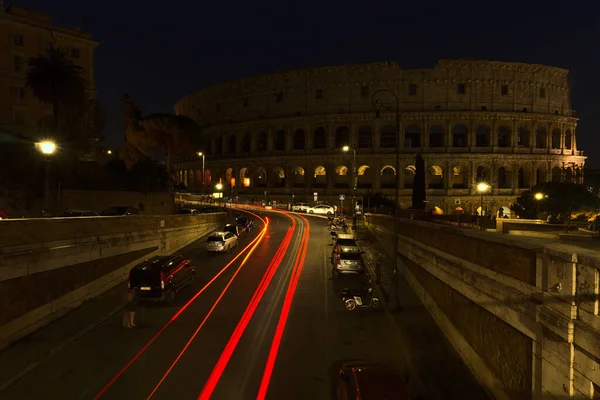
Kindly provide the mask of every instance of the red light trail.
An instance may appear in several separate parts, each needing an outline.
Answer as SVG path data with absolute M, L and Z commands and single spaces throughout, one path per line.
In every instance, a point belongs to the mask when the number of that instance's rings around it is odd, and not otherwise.
M 127 363 L 100 391 L 94 398 L 94 400 L 100 399 L 110 388 L 150 346 L 198 297 L 239 258 L 244 254 L 244 252 L 262 240 L 267 231 L 269 223 L 268 218 L 264 219 L 254 213 L 247 211 L 242 211 L 252 215 L 260 219 L 264 225 L 262 230 L 258 236 L 254 239 L 243 249 L 227 264 L 207 283 L 184 305 L 173 316 Z

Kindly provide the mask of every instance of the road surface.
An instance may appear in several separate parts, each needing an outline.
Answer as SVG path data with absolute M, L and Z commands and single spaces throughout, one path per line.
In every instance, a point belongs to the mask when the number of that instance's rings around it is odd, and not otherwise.
M 332 278 L 329 260 L 331 239 L 324 220 L 286 213 L 266 212 L 261 215 L 269 221 L 264 231 L 261 223 L 231 254 L 206 254 L 202 243 L 196 243 L 183 252 L 197 267 L 197 284 L 182 291 L 174 306 L 149 306 L 137 313 L 138 329 L 126 329 L 121 326 L 121 313 L 117 314 L 66 347 L 0 393 L 0 398 L 13 399 L 209 399 L 308 399 L 312 400 L 336 398 L 335 383 L 341 362 L 360 359 L 394 364 L 404 370 L 408 369 L 402 351 L 412 351 L 399 341 L 398 328 L 384 310 L 368 309 L 346 312 L 338 295 L 339 289 L 353 283 L 341 278 Z M 438 391 L 434 397 L 421 393 L 421 398 L 464 398 L 483 399 L 483 392 L 464 367 L 456 364 L 456 357 L 451 360 L 440 360 L 440 369 L 446 361 L 452 369 L 458 368 L 464 376 L 459 393 Z M 228 264 L 231 264 L 201 294 L 194 296 Z M 256 246 L 249 245 L 255 239 Z

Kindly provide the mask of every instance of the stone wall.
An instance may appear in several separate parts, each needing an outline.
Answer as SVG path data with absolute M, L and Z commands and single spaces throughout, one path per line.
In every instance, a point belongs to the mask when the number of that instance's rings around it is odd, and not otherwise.
M 498 398 L 515 399 L 596 398 L 600 381 L 600 323 L 598 312 L 600 253 L 569 245 L 558 244 L 532 238 L 510 238 L 501 234 L 473 231 L 410 220 L 401 220 L 398 248 L 399 270 L 418 294 L 441 328 L 478 379 Z M 366 215 L 367 226 L 389 249 L 393 249 L 393 221 L 390 217 Z
M 175 209 L 172 195 L 166 192 L 148 193 L 124 191 L 104 191 L 82 190 L 61 190 L 60 205 L 61 211 L 70 209 L 89 210 L 99 212 L 111 206 L 129 206 L 137 208 L 144 214 L 151 215 L 163 215 L 172 214 Z
M 4 220 L 0 234 L 0 349 L 76 307 L 86 300 L 107 291 L 125 279 L 131 267 L 141 260 L 156 255 L 167 255 L 175 252 L 218 228 L 225 221 L 226 213 L 196 215 L 140 216 L 95 218 L 20 220 Z

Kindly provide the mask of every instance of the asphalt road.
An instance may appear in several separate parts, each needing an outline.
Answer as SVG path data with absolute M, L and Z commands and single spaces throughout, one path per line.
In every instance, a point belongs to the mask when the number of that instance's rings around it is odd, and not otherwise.
M 203 243 L 195 243 L 183 253 L 197 265 L 197 284 L 181 292 L 174 306 L 149 306 L 138 312 L 136 330 L 121 327 L 121 314 L 116 315 L 66 348 L 0 394 L 1 399 L 93 399 L 100 393 L 102 399 L 169 399 L 196 399 L 201 394 L 214 399 L 257 399 L 269 359 L 274 362 L 268 386 L 264 385 L 267 399 L 335 399 L 335 383 L 341 362 L 360 359 L 394 364 L 403 369 L 407 368 L 393 323 L 383 310 L 365 309 L 346 311 L 338 294 L 340 288 L 357 284 L 353 278 L 332 278 L 329 260 L 331 239 L 324 220 L 268 211 L 269 224 L 265 234 L 245 263 L 243 254 L 163 330 L 184 304 L 232 260 L 262 229 L 261 225 L 230 254 L 206 254 Z M 282 327 L 281 310 L 289 310 L 286 326 Z M 264 278 L 269 270 L 273 272 L 271 283 L 265 287 Z M 283 328 L 280 345 L 273 345 L 274 339 Z M 261 287 L 265 288 L 260 302 L 255 302 Z M 297 288 L 288 289 L 297 275 Z M 293 296 L 290 308 L 284 305 Z M 268 356 L 278 349 L 275 357 Z

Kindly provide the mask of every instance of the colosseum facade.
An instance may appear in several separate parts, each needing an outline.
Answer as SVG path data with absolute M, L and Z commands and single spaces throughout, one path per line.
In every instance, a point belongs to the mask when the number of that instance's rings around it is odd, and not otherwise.
M 479 207 L 481 198 L 476 185 L 483 180 L 491 186 L 484 196 L 484 208 L 509 207 L 520 192 L 545 181 L 582 181 L 585 158 L 576 143 L 577 120 L 571 107 L 567 70 L 549 66 L 506 62 L 465 60 L 442 60 L 432 69 L 402 69 L 395 63 L 389 62 L 290 70 L 238 80 L 202 89 L 183 98 L 175 106 L 175 113 L 195 119 L 202 127 L 205 161 L 204 183 L 209 187 L 217 181 L 223 182 L 227 194 L 281 201 L 308 201 L 317 193 L 320 200 L 334 201 L 341 193 L 351 197 L 353 186 L 352 172 L 355 165 L 357 198 L 371 191 L 391 196 L 395 193 L 396 125 L 400 133 L 400 193 L 402 206 L 410 205 L 416 153 L 421 153 L 425 159 L 428 205 L 448 214 L 459 206 L 471 213 Z M 202 159 L 177 165 L 177 178 L 195 192 L 203 189 Z M 379 89 L 391 90 L 398 98 L 386 91 L 378 92 L 384 102 L 397 106 L 398 113 L 391 109 L 377 114 L 371 96 Z M 343 151 L 343 146 L 350 146 L 354 151 Z

